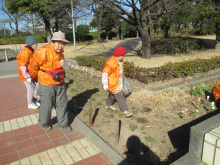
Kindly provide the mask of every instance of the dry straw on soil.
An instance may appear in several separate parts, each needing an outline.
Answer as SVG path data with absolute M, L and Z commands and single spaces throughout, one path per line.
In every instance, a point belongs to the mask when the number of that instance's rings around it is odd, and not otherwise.
M 151 109 L 152 111 L 152 113 L 158 113 L 162 111 L 168 112 L 173 109 L 174 106 L 177 105 L 183 105 L 185 104 L 184 100 L 187 100 L 191 98 L 192 97 L 183 90 L 178 88 L 169 88 L 158 94 L 151 91 L 148 91 L 143 89 L 137 92 L 133 92 L 131 96 L 129 98 L 131 102 L 135 105 L 143 107 L 147 107 Z

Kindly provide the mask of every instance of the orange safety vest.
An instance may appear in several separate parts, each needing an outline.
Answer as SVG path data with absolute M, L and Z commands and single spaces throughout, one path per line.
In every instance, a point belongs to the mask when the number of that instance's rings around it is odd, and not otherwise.
M 17 60 L 17 64 L 19 76 L 23 81 L 27 81 L 25 77 L 23 75 L 21 71 L 20 66 L 23 65 L 27 67 L 28 70 L 28 67 L 30 60 L 34 53 L 31 49 L 26 46 L 19 52 L 19 53 L 16 58 Z
M 219 99 L 220 97 L 220 82 L 218 82 L 213 88 L 213 94 L 215 98 L 215 99 Z
M 109 91 L 111 92 L 115 92 L 115 91 L 117 87 L 119 82 L 120 70 L 120 66 L 118 61 L 114 55 L 112 56 L 106 61 L 105 66 L 102 72 L 104 73 L 104 72 L 108 73 L 108 83 Z M 123 78 L 124 76 L 124 63 L 122 60 L 123 72 Z
M 64 80 L 62 80 L 58 82 L 53 80 L 53 78 L 46 73 L 38 69 L 41 69 L 45 71 L 52 71 L 61 68 L 64 64 L 65 59 L 64 58 L 64 51 L 63 51 L 59 54 L 56 53 L 53 47 L 52 42 L 51 44 L 38 48 L 35 52 L 33 56 L 33 60 L 31 60 L 30 64 L 28 70 L 29 68 L 30 75 L 31 73 L 34 77 L 38 77 L 39 84 L 40 83 L 44 85 L 48 85 L 50 86 L 57 85 L 61 84 Z

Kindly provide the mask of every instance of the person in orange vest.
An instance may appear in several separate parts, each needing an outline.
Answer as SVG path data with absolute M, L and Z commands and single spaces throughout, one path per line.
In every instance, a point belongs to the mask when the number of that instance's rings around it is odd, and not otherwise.
M 33 95 L 35 91 L 35 89 L 32 83 L 37 83 L 37 79 L 33 80 L 31 74 L 29 73 L 28 66 L 33 55 L 35 50 L 36 50 L 37 46 L 37 40 L 34 36 L 30 36 L 26 38 L 26 44 L 27 44 L 21 51 L 17 56 L 16 58 L 17 60 L 17 64 L 19 76 L 24 82 L 25 85 L 27 89 L 27 96 L 28 108 L 31 109 L 37 109 L 38 107 L 39 103 L 38 102 L 34 102 Z M 38 105 L 36 105 L 37 103 Z
M 212 91 L 215 98 L 217 101 L 220 97 L 220 82 L 219 82 L 213 87 Z
M 123 59 L 125 54 L 128 54 L 123 46 L 117 46 L 114 51 L 114 55 L 112 56 L 106 61 L 105 66 L 102 72 L 102 79 L 103 89 L 110 92 L 109 93 L 106 103 L 106 108 L 109 108 L 113 110 L 116 110 L 116 108 L 112 106 L 114 102 L 115 98 L 122 112 L 123 116 L 128 117 L 129 117 L 133 115 L 128 109 L 123 90 L 124 80 L 124 64 Z
M 40 96 L 41 104 L 39 110 L 39 117 L 38 124 L 45 130 L 52 130 L 51 121 L 51 112 L 53 107 L 55 107 L 57 116 L 58 126 L 66 131 L 70 131 L 73 129 L 69 125 L 68 113 L 67 106 L 67 97 L 65 84 L 64 79 L 65 75 L 65 71 L 63 67 L 64 63 L 64 47 L 69 41 L 65 39 L 65 34 L 59 31 L 54 33 L 51 39 L 52 43 L 39 48 L 35 52 L 33 58 L 30 63 L 29 68 L 30 73 L 35 77 L 38 77 L 39 87 L 38 91 Z

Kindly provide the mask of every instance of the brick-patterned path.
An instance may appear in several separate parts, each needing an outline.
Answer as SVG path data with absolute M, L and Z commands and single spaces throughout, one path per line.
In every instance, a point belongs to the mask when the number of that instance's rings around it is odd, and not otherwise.
M 66 132 L 58 128 L 57 124 L 53 124 L 53 129 L 49 131 L 45 131 L 37 124 L 39 115 L 38 114 L 38 110 L 32 110 L 27 108 L 26 88 L 22 80 L 17 77 L 9 78 L 0 79 L 0 164 L 2 165 L 6 164 L 33 165 L 37 164 L 54 165 L 70 164 L 85 165 L 107 165 L 114 164 L 107 155 L 103 153 L 101 149 L 93 143 L 91 139 L 89 139 L 87 135 L 83 134 L 78 126 L 73 123 L 71 125 L 74 131 Z M 56 116 L 55 112 L 53 109 L 52 117 Z

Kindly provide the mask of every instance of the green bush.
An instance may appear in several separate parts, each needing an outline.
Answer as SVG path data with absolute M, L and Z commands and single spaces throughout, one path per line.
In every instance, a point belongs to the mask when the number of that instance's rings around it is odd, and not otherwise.
M 205 48 L 201 43 L 201 39 L 197 39 L 184 37 L 185 38 L 172 38 L 156 40 L 151 42 L 151 45 L 152 55 L 157 54 L 168 54 L 185 53 L 189 53 L 190 50 L 200 50 Z
M 87 25 L 78 25 L 76 29 L 77 33 L 78 38 L 79 36 L 80 41 L 83 41 L 86 35 L 89 34 L 89 26 Z
M 117 34 L 115 32 L 111 31 L 108 35 L 108 39 L 113 39 L 111 38 L 116 37 Z M 102 32 L 101 34 L 101 38 L 104 39 L 106 39 L 106 32 Z
M 85 41 L 93 40 L 93 36 L 89 35 L 86 35 L 84 38 Z
M 220 57 L 213 57 L 215 58 L 207 59 L 199 59 L 182 62 L 178 62 L 174 63 L 170 62 L 160 67 L 152 68 L 145 68 L 135 67 L 134 62 L 129 62 L 125 61 L 124 65 L 125 71 L 125 76 L 131 78 L 136 79 L 142 82 L 147 83 L 155 81 L 165 80 L 173 78 L 177 78 L 181 77 L 192 76 L 197 73 L 202 73 L 218 68 L 220 68 Z M 82 56 L 77 56 L 76 59 L 79 65 L 83 66 L 92 67 L 96 69 L 97 70 L 102 71 L 104 67 L 104 65 L 107 59 L 106 57 L 102 57 Z
M 91 32 L 88 34 L 94 38 L 92 39 L 97 39 L 98 34 L 96 33 L 98 32 Z
M 26 38 L 29 36 L 34 36 L 30 34 L 31 35 L 20 35 L 14 36 L 16 35 L 10 36 L 5 36 L 0 38 L 0 45 L 16 44 L 25 44 L 26 42 Z M 35 36 L 38 41 L 38 43 L 43 43 L 47 41 L 46 36 L 46 34 L 40 34 Z

